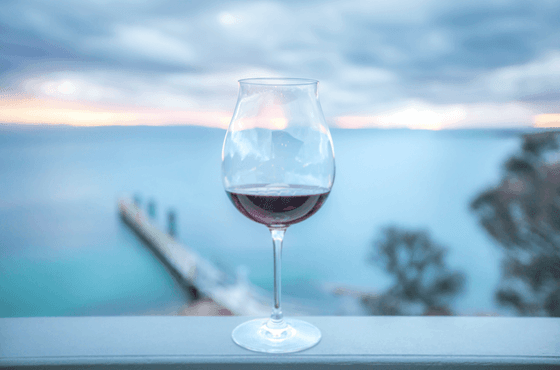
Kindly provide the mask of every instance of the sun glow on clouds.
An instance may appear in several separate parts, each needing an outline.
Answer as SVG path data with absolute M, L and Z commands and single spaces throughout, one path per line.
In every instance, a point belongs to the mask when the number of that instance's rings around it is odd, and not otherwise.
M 0 96 L 0 122 L 5 123 L 36 124 L 64 124 L 76 126 L 136 125 L 197 125 L 227 129 L 232 113 L 220 111 L 197 111 L 169 110 L 154 108 L 145 108 L 118 106 L 111 106 L 91 103 L 71 101 L 63 101 L 51 99 L 39 99 L 5 96 Z M 61 85 L 63 89 L 69 87 Z
M 560 114 L 541 114 L 536 116 L 535 115 L 535 119 L 534 123 L 535 127 L 544 128 L 556 128 L 560 127 Z
M 202 111 L 104 104 L 79 100 L 63 100 L 50 97 L 42 98 L 30 98 L 19 95 L 0 95 L 0 122 L 19 124 L 63 124 L 76 126 L 137 125 L 194 125 L 227 129 L 231 118 L 231 112 L 222 110 Z M 513 127 L 530 127 L 545 128 L 560 127 L 560 114 L 537 114 L 524 106 L 516 103 L 434 106 L 418 103 L 413 103 L 378 115 L 362 116 L 342 116 L 334 119 L 337 127 L 349 129 L 368 128 L 400 128 L 433 130 L 463 128 Z M 282 111 L 277 107 L 263 112 L 267 119 L 257 121 L 250 117 L 242 118 L 239 123 L 244 128 L 265 127 L 275 129 L 284 129 L 288 122 Z M 75 87 L 72 83 L 62 82 L 54 87 L 59 93 L 71 95 Z
M 524 104 L 519 102 L 497 103 L 480 103 L 453 105 L 443 105 L 437 106 L 416 102 L 405 104 L 399 108 L 378 115 L 362 116 L 344 116 L 334 120 L 339 128 L 403 128 L 433 130 L 448 129 L 483 128 L 542 127 L 553 127 L 560 126 L 560 114 L 540 114 Z
M 345 128 L 405 128 L 414 129 L 437 130 L 444 128 L 465 118 L 466 112 L 462 106 L 456 105 L 439 108 L 417 103 L 412 103 L 402 108 L 378 115 L 368 116 L 347 116 L 339 117 L 336 121 L 338 127 Z

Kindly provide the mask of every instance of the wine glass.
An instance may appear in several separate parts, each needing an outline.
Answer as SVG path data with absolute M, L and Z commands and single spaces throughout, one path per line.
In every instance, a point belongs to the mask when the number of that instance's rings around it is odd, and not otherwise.
M 305 321 L 292 319 L 284 320 L 281 305 L 281 258 L 283 237 L 288 226 L 303 221 L 318 211 L 329 195 L 335 178 L 335 166 L 332 139 L 324 118 L 319 101 L 316 80 L 291 78 L 254 78 L 239 80 L 239 95 L 233 116 L 225 137 L 222 154 L 222 179 L 227 194 L 237 209 L 248 218 L 269 227 L 273 241 L 274 271 L 274 303 L 270 319 L 251 320 L 240 325 L 232 332 L 232 339 L 239 345 L 253 351 L 273 353 L 284 353 L 300 351 L 311 347 L 318 343 L 321 337 L 319 329 Z

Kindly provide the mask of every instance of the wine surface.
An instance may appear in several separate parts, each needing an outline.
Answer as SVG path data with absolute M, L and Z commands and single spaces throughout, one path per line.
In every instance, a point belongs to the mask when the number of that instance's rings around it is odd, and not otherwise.
M 286 185 L 282 186 L 266 185 L 247 185 L 239 187 L 227 189 L 226 192 L 233 203 L 240 212 L 252 220 L 270 226 L 286 226 L 303 221 L 318 211 L 330 193 L 329 189 L 318 187 L 298 185 Z

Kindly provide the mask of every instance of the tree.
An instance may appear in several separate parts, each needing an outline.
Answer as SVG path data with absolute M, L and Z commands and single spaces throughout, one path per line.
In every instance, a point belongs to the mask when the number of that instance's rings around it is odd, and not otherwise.
M 446 248 L 434 243 L 425 231 L 410 231 L 390 227 L 383 230 L 382 236 L 373 243 L 373 254 L 369 257 L 371 261 L 380 265 L 391 275 L 395 277 L 395 284 L 380 296 L 363 296 L 362 302 L 372 314 L 391 315 L 423 314 L 450 314 L 449 301 L 462 290 L 464 283 L 464 275 L 456 271 L 452 271 L 445 266 L 444 258 L 446 253 Z
M 496 299 L 501 305 L 513 307 L 520 315 L 540 316 L 545 315 L 560 317 L 560 162 L 550 159 L 558 150 L 558 132 L 545 132 L 534 134 L 523 135 L 522 151 L 506 161 L 503 179 L 499 185 L 480 194 L 471 204 L 471 208 L 478 216 L 480 223 L 493 239 L 499 243 L 504 254 L 501 282 L 496 292 Z

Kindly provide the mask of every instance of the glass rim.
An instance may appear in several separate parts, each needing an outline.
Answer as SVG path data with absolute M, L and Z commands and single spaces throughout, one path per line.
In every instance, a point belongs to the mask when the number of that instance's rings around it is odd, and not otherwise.
M 237 80 L 240 84 L 253 85 L 276 86 L 283 86 L 306 85 L 313 85 L 318 83 L 318 80 L 303 78 L 285 78 L 268 77 L 264 78 L 249 78 Z

